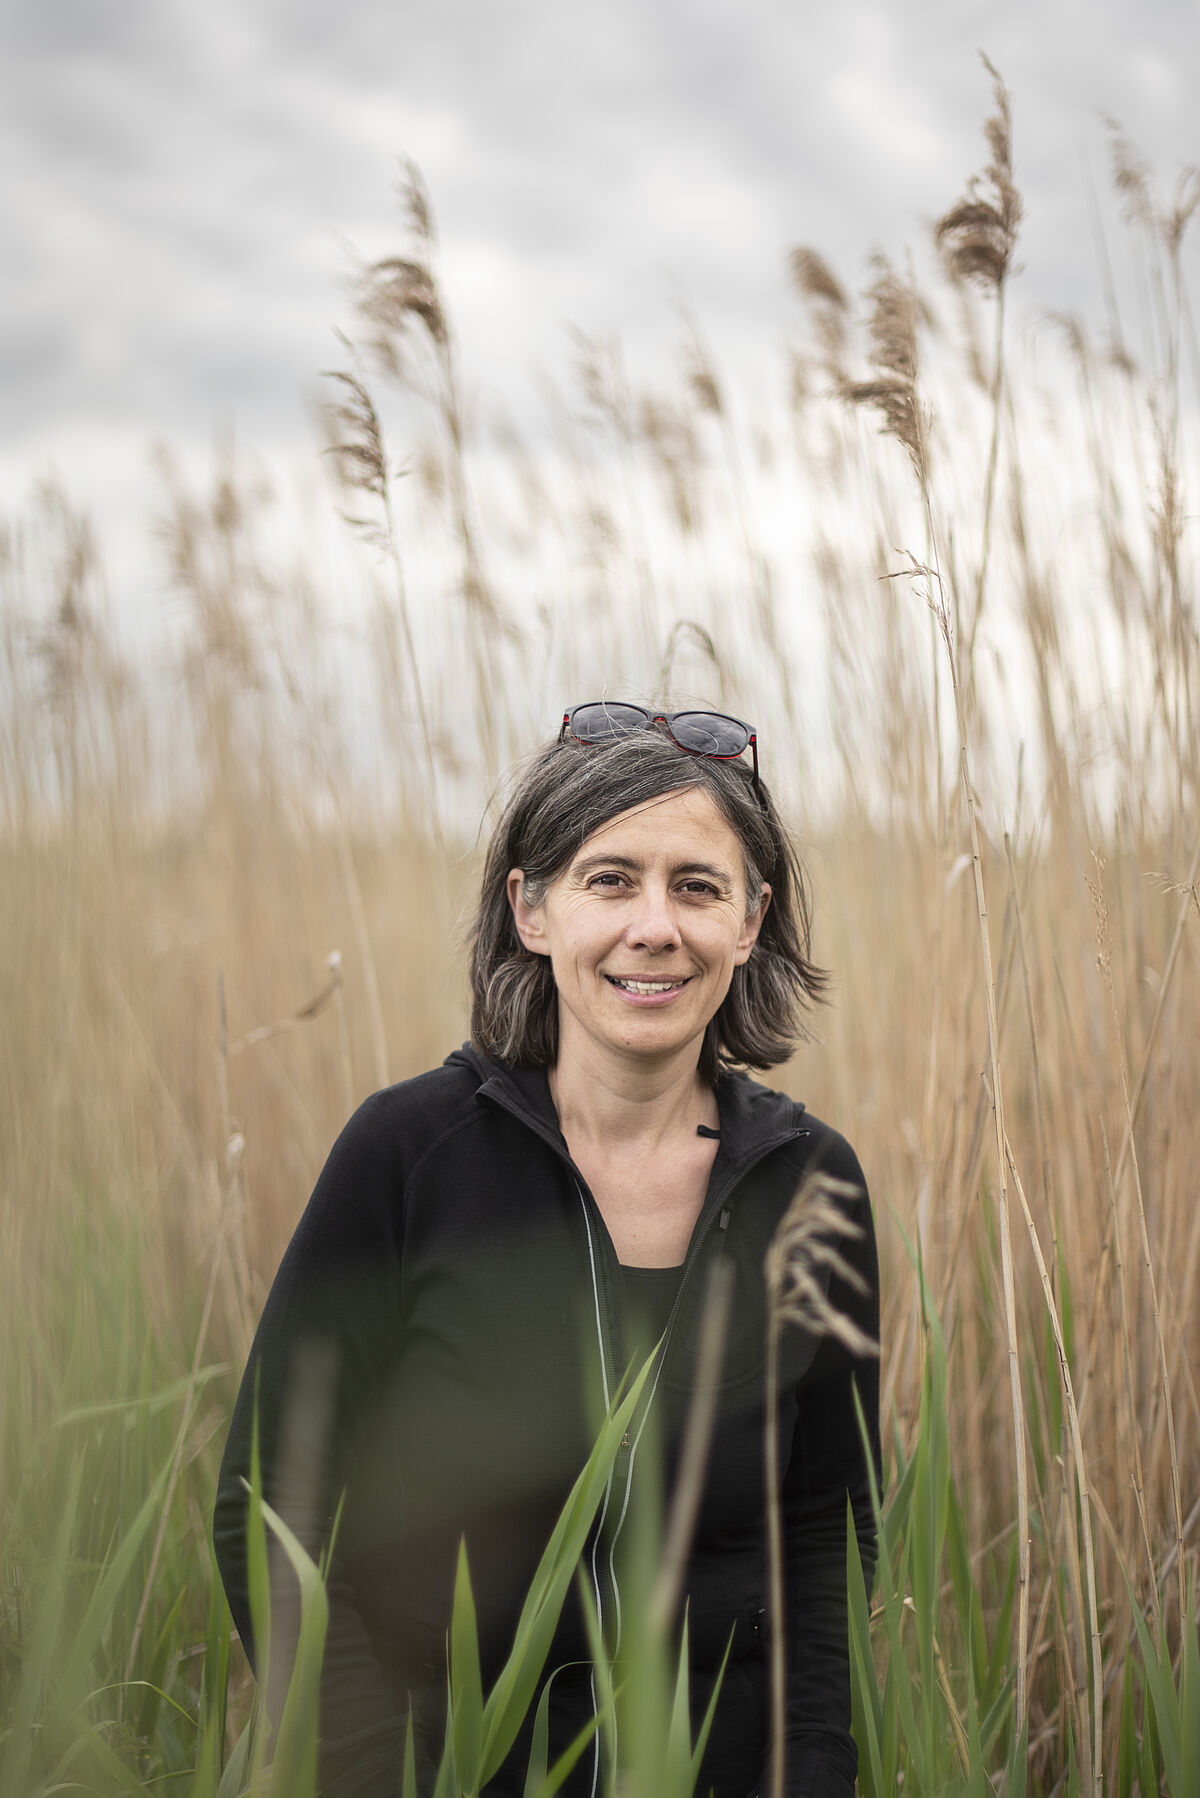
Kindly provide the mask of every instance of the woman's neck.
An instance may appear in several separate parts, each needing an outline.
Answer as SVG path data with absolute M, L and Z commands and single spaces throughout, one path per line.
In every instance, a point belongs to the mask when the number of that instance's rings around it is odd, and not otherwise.
M 648 1150 L 675 1138 L 694 1137 L 698 1124 L 716 1128 L 719 1118 L 715 1095 L 698 1073 L 699 1048 L 648 1068 L 642 1061 L 626 1062 L 588 1053 L 586 1045 L 573 1051 L 562 1046 L 556 1065 L 549 1072 L 550 1089 L 563 1133 L 569 1143 L 594 1145 L 600 1148 L 637 1145 Z

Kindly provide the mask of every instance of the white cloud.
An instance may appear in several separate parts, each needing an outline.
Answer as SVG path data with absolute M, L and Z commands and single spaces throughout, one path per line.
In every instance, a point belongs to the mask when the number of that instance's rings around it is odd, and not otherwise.
M 1160 0 L 1016 0 L 1001 12 L 982 0 L 941 0 L 903 9 L 855 0 L 835 9 L 753 0 L 736 9 L 707 0 L 515 0 L 444 0 L 440 7 L 399 8 L 390 0 L 223 0 L 200 9 L 177 0 L 135 0 L 102 10 L 78 0 L 9 0 L 0 47 L 0 231 L 8 248 L 0 274 L 4 498 L 18 499 L 21 470 L 56 456 L 71 482 L 104 504 L 96 445 L 160 435 L 196 447 L 232 419 L 246 441 L 304 447 L 307 397 L 331 355 L 329 325 L 347 320 L 345 240 L 370 257 L 397 247 L 396 156 L 407 151 L 423 166 L 441 226 L 446 285 L 473 387 L 519 405 L 535 364 L 561 365 L 564 322 L 626 334 L 643 363 L 672 344 L 674 295 L 686 295 L 722 353 L 762 373 L 789 312 L 782 253 L 797 240 L 818 244 L 850 281 L 861 277 L 868 249 L 916 242 L 984 157 L 979 125 L 991 99 L 976 49 L 984 44 L 1016 94 L 1017 162 L 1028 205 L 1017 303 L 1098 310 L 1098 280 L 1080 166 L 1084 149 L 1104 180 L 1100 111 L 1114 113 L 1165 171 L 1199 153 L 1186 71 L 1200 65 L 1200 12 Z

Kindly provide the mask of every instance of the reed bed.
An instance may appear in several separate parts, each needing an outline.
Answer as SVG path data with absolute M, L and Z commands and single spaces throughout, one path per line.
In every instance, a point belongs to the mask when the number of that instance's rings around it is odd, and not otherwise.
M 1124 258 L 1148 301 L 1101 344 L 1068 319 L 1013 328 L 1012 265 L 1020 227 L 1008 98 L 996 77 L 985 165 L 941 220 L 928 276 L 875 265 L 860 300 L 812 248 L 790 257 L 797 326 L 770 394 L 739 391 L 690 320 L 651 388 L 628 373 L 617 346 L 580 341 L 539 426 L 522 437 L 467 408 L 429 198 L 409 170 L 407 236 L 397 257 L 364 271 L 327 415 L 328 518 L 293 517 L 228 458 L 199 495 L 165 471 L 161 547 L 173 628 L 134 653 L 105 593 L 101 550 L 62 492 L 47 489 L 0 540 L 0 1071 L 0 1226 L 4 1578 L 0 1639 L 0 1792 L 211 1790 L 249 1703 L 249 1678 L 223 1632 L 206 1539 L 216 1457 L 254 1318 L 286 1239 L 347 1110 L 373 1088 L 437 1062 L 466 1032 L 461 945 L 485 813 L 504 770 L 553 730 L 564 704 L 602 690 L 720 704 L 757 723 L 765 772 L 801 825 L 818 897 L 816 955 L 836 972 L 833 1002 L 782 1081 L 852 1138 L 871 1182 L 884 1261 L 885 1553 L 872 1614 L 859 1593 L 856 1681 L 863 1789 L 1195 1791 L 1200 1768 L 1196 1587 L 1200 1533 L 1200 680 L 1195 539 L 1197 358 L 1183 254 L 1200 187 L 1192 176 L 1164 203 L 1126 145 L 1114 142 Z

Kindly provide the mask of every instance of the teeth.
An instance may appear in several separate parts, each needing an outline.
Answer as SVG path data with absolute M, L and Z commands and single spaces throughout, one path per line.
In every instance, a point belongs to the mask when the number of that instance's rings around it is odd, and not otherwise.
M 682 985 L 682 981 L 659 982 L 624 980 L 614 978 L 614 983 L 631 992 L 649 994 L 671 990 Z

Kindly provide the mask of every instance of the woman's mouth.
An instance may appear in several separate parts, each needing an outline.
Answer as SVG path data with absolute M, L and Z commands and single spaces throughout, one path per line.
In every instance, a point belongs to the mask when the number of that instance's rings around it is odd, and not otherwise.
M 620 990 L 632 994 L 644 996 L 660 995 L 680 990 L 691 977 L 681 977 L 675 980 L 627 978 L 605 975 L 606 979 Z

